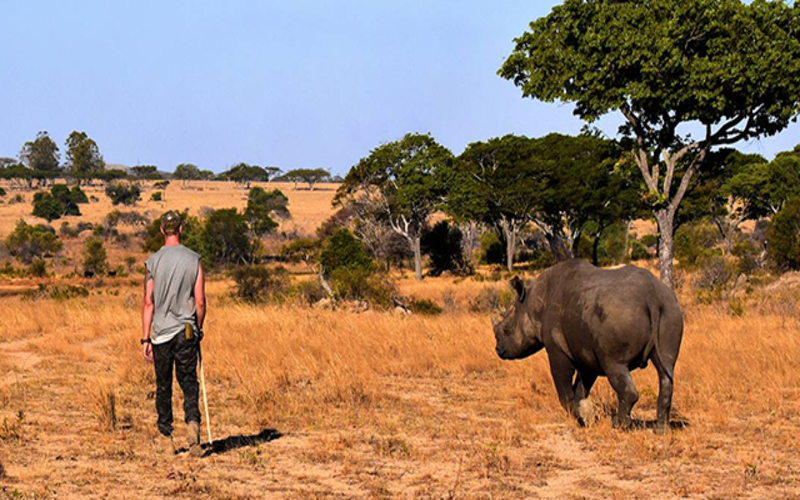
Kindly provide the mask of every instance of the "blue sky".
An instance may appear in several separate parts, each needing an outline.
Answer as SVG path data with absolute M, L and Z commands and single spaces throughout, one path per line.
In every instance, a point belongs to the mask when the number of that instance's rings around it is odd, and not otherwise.
M 548 13 L 554 1 L 396 0 L 192 1 L 41 1 L 3 0 L 0 6 L 0 156 L 16 156 L 22 144 L 41 130 L 47 130 L 61 146 L 71 130 L 84 130 L 97 141 L 107 162 L 127 164 L 155 164 L 167 171 L 186 161 L 218 172 L 239 161 L 285 168 L 322 167 L 341 174 L 376 146 L 412 131 L 429 132 L 457 154 L 470 142 L 511 133 L 539 136 L 552 131 L 577 133 L 582 126 L 569 105 L 547 104 L 522 99 L 514 85 L 496 76 L 496 71 L 529 21 Z M 769 157 L 800 142 L 800 126 L 794 125 L 778 136 L 739 147 Z M 619 119 L 615 115 L 601 121 L 600 127 L 613 136 Z

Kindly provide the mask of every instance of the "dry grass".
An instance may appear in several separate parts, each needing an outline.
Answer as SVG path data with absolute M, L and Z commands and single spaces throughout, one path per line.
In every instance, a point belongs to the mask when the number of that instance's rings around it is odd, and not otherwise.
M 602 416 L 597 426 L 580 430 L 559 409 L 543 354 L 518 363 L 497 360 L 487 317 L 462 308 L 436 317 L 404 317 L 378 312 L 351 314 L 308 309 L 241 306 L 221 297 L 229 284 L 217 281 L 210 286 L 212 306 L 205 344 L 212 419 L 218 437 L 275 428 L 285 437 L 211 457 L 201 467 L 180 463 L 172 480 L 159 475 L 146 486 L 153 496 L 177 491 L 178 496 L 219 498 L 322 495 L 335 492 L 349 496 L 518 497 L 549 493 L 577 498 L 688 497 L 783 497 L 798 494 L 798 390 L 800 386 L 800 344 L 795 317 L 758 312 L 761 299 L 752 299 L 752 311 L 739 318 L 729 315 L 725 305 L 687 307 L 687 332 L 676 376 L 675 419 L 687 425 L 662 438 L 643 430 L 623 434 L 611 429 L 608 416 L 616 398 L 603 380 L 591 396 Z M 43 359 L 26 382 L 34 387 L 18 399 L 1 399 L 0 421 L 7 419 L 10 439 L 0 440 L 0 453 L 8 473 L 26 492 L 111 492 L 119 476 L 149 469 L 154 413 L 148 395 L 153 385 L 152 369 L 141 360 L 137 343 L 138 310 L 133 308 L 139 289 L 123 284 L 121 294 L 68 301 L 4 299 L 0 331 Z M 81 465 L 77 473 L 52 461 L 59 447 L 27 436 L 62 434 L 75 424 L 43 401 L 38 389 L 50 393 L 78 417 L 85 448 L 67 452 Z M 439 300 L 442 293 L 452 293 L 462 306 L 489 283 L 443 279 L 425 283 L 401 282 L 403 292 Z M 654 419 L 657 384 L 651 368 L 635 376 L 642 396 L 634 416 L 645 421 Z M 44 476 L 56 481 L 52 490 L 36 490 Z M 123 413 L 132 428 L 113 431 Z M 21 409 L 32 419 L 15 423 L 14 416 Z

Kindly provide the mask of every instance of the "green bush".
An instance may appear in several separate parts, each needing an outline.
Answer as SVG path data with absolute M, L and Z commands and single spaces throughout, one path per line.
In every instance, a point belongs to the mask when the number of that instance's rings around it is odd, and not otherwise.
M 457 227 L 453 227 L 446 221 L 439 221 L 430 229 L 424 232 L 421 239 L 421 251 L 430 258 L 430 266 L 429 275 L 438 276 L 445 272 L 449 272 L 460 275 L 470 274 L 471 269 L 464 257 L 462 250 L 462 233 Z
M 54 254 L 62 249 L 63 245 L 58 237 L 52 227 L 46 226 L 42 224 L 34 225 L 29 225 L 23 221 L 19 221 L 14 230 L 6 239 L 6 245 L 10 253 L 23 263 L 27 264 L 31 264 L 34 259 L 43 257 Z
M 320 262 L 326 272 L 331 274 L 340 269 L 357 269 L 366 270 L 368 275 L 374 268 L 374 264 L 363 245 L 347 228 L 340 228 L 333 233 L 324 243 L 320 256 Z
M 34 194 L 33 201 L 33 210 L 32 214 L 37 217 L 43 218 L 50 222 L 63 216 L 80 216 L 81 212 L 78 206 L 80 204 L 89 203 L 85 193 L 77 186 L 70 190 L 68 186 L 64 184 L 58 184 L 53 186 L 49 192 L 38 192 Z
M 480 247 L 479 262 L 482 264 L 493 264 L 506 265 L 506 251 L 504 242 L 503 242 L 495 231 L 486 231 L 480 238 Z
M 47 276 L 46 262 L 40 258 L 32 261 L 28 269 L 28 274 L 33 277 L 43 277 Z
M 693 269 L 712 256 L 721 253 L 714 248 L 720 243 L 720 237 L 717 229 L 710 224 L 706 223 L 698 223 L 682 226 L 676 233 L 674 241 L 674 247 L 675 257 L 680 263 L 681 267 L 688 269 Z
M 658 242 L 658 238 L 659 238 L 657 234 L 647 234 L 642 236 L 639 240 L 644 246 L 648 248 L 653 249 L 657 248 Z
M 409 303 L 409 308 L 413 313 L 423 315 L 438 315 L 442 313 L 443 309 L 433 301 L 429 299 L 414 299 Z
M 5 197 L 7 193 L 6 194 L 6 190 L 2 187 L 0 185 L 0 197 Z
M 365 301 L 377 308 L 389 308 L 392 304 L 393 289 L 384 276 L 374 274 L 370 269 L 355 267 L 340 267 L 330 273 L 330 281 L 335 299 L 348 301 L 352 300 Z
M 103 240 L 98 238 L 92 238 L 85 244 L 83 267 L 85 275 L 91 275 L 96 276 L 105 274 L 108 270 L 107 255 L 104 245 Z
M 795 198 L 786 202 L 782 209 L 773 217 L 767 233 L 769 258 L 779 270 L 784 271 L 800 269 L 800 198 Z
M 162 193 L 161 191 L 157 191 L 152 193 L 151 192 L 150 200 L 153 201 L 162 201 Z
M 135 183 L 131 183 L 113 182 L 108 185 L 105 190 L 106 195 L 109 197 L 113 205 L 120 205 L 133 206 L 141 198 L 141 189 L 139 185 Z
M 652 258 L 652 254 L 646 245 L 641 241 L 637 239 L 632 239 L 629 241 L 630 249 L 630 256 L 631 260 L 635 261 L 642 260 L 646 260 Z
M 231 273 L 235 284 L 232 295 L 236 298 L 249 303 L 261 303 L 269 301 L 283 300 L 289 287 L 289 276 L 287 271 L 281 267 L 273 269 L 258 265 L 242 265 L 234 268 Z

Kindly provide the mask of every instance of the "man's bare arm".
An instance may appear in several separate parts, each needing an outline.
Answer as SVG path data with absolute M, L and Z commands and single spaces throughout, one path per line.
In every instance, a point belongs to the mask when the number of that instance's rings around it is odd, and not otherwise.
M 146 269 L 143 284 L 144 292 L 144 296 L 142 314 L 142 339 L 146 340 L 150 340 L 150 332 L 154 314 L 154 282 L 149 270 Z M 147 361 L 152 361 L 152 347 L 150 343 L 144 344 L 144 356 Z
M 202 261 L 198 263 L 198 272 L 194 288 L 194 294 L 196 313 L 197 325 L 202 330 L 206 314 L 207 302 L 206 304 L 205 285 L 204 274 L 202 265 Z

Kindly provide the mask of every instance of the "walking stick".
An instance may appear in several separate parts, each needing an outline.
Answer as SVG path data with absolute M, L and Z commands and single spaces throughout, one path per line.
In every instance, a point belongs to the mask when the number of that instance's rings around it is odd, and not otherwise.
M 213 440 L 211 432 L 206 388 L 205 384 L 205 380 L 203 367 L 202 354 L 199 344 L 198 345 L 198 351 L 201 386 L 202 390 L 205 413 L 205 417 L 207 429 L 209 446 L 213 444 Z

